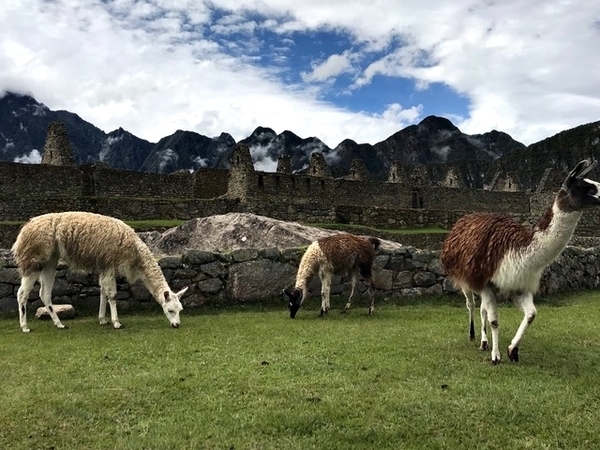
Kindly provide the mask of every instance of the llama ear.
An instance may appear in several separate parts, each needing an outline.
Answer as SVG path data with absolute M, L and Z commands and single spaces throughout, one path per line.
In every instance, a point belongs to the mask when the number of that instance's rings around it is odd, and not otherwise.
M 593 170 L 597 164 L 597 160 L 583 160 L 587 163 L 587 167 L 585 168 L 579 173 L 578 178 L 582 178 Z
M 581 160 L 577 165 L 569 174 L 564 183 L 568 184 L 576 178 L 582 178 L 592 170 L 593 170 L 597 163 L 597 161 L 593 160 L 592 161 L 588 160 Z
M 179 300 L 188 289 L 188 287 L 186 287 L 184 288 L 178 292 L 177 291 L 176 296 L 177 296 Z

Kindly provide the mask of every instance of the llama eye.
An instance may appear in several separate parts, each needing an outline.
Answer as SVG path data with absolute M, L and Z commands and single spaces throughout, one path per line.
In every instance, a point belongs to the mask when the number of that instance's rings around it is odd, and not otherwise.
M 171 313 L 171 314 L 175 312 L 173 311 L 175 310 L 171 309 L 166 310 L 169 312 L 167 313 Z

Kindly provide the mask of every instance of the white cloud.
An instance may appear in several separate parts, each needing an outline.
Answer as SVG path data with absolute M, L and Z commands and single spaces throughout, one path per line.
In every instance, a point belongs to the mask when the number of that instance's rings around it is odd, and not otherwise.
M 82 1 L 7 0 L 0 3 L 0 92 L 8 90 L 31 94 L 52 109 L 67 109 L 108 132 L 121 126 L 140 137 L 154 142 L 178 129 L 191 130 L 211 137 L 227 131 L 237 140 L 247 137 L 258 125 L 280 130 L 291 130 L 302 137 L 317 136 L 332 148 L 346 138 L 374 144 L 428 114 L 428 104 L 381 105 L 378 113 L 355 112 L 319 100 L 319 85 L 346 73 L 355 76 L 353 90 L 377 82 L 377 75 L 410 78 L 419 89 L 434 83 L 443 83 L 469 100 L 469 112 L 453 119 L 462 131 L 475 134 L 498 129 L 527 144 L 571 127 L 600 119 L 600 61 L 597 56 L 600 40 L 600 2 L 580 2 L 577 6 L 560 0 L 551 0 L 541 3 L 507 0 L 503 2 L 480 2 L 461 0 L 452 2 L 376 0 L 365 2 L 357 0 L 306 1 L 278 0 L 146 0 Z M 310 85 L 291 84 L 281 76 L 282 66 L 296 61 L 291 51 L 295 32 L 331 31 L 348 37 L 352 48 L 342 48 L 327 54 L 315 54 L 296 75 Z M 261 31 L 280 32 L 280 40 L 271 46 L 268 54 L 262 54 Z M 216 16 L 214 8 L 226 11 Z
M 178 160 L 179 156 L 176 152 L 169 148 L 167 148 L 157 153 L 157 158 L 159 159 L 158 168 L 158 172 L 164 172 L 167 166 L 172 163 Z
M 42 157 L 40 153 L 37 149 L 33 149 L 29 154 L 19 157 L 15 158 L 13 162 L 27 164 L 40 164 L 42 159 Z
M 305 82 L 321 82 L 336 77 L 341 74 L 347 72 L 352 68 L 350 52 L 346 51 L 341 54 L 336 54 L 329 56 L 326 60 L 321 63 L 312 63 L 312 71 L 308 73 L 304 72 L 301 74 L 302 78 Z

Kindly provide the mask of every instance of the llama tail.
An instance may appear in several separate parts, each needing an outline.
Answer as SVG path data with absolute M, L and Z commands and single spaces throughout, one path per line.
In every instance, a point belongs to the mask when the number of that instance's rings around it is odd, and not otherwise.
M 368 240 L 373 246 L 375 250 L 378 250 L 380 246 L 380 240 L 377 238 L 373 237 L 369 237 Z

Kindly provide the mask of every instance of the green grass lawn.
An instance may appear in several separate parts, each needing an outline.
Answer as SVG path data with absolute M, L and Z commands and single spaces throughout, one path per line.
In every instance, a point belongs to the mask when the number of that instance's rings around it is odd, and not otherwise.
M 557 299 L 561 306 L 538 305 L 539 315 L 521 343 L 519 363 L 509 363 L 504 352 L 522 317 L 512 305 L 500 306 L 502 364 L 491 366 L 488 352 L 479 352 L 478 343 L 468 341 L 467 311 L 457 297 L 416 301 L 403 305 L 379 305 L 371 318 L 360 300 L 346 316 L 333 308 L 327 317 L 318 317 L 318 301 L 313 298 L 291 321 L 284 306 L 241 310 L 182 312 L 182 328 L 172 330 L 162 314 L 122 315 L 123 331 L 99 326 L 93 316 L 67 321 L 69 330 L 57 330 L 51 323 L 31 320 L 32 334 L 21 333 L 16 316 L 0 317 L 0 449 L 252 449 L 591 449 L 600 447 L 600 300 L 597 293 L 585 293 Z

